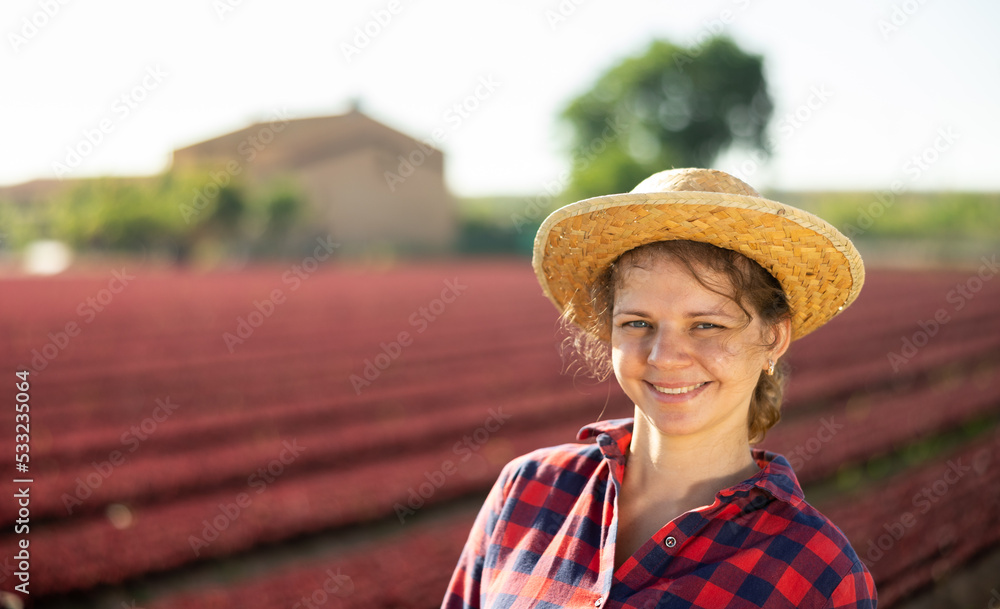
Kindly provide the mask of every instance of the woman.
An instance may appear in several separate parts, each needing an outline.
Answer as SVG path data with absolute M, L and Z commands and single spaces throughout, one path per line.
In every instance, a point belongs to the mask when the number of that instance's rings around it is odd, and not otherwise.
M 507 464 L 479 513 L 442 607 L 627 607 L 631 608 L 814 607 L 819 608 L 876 607 L 873 579 L 840 530 L 805 501 L 791 466 L 783 456 L 750 447 L 779 419 L 782 373 L 777 364 L 791 342 L 818 328 L 854 301 L 864 280 L 861 259 L 851 242 L 825 221 L 795 208 L 764 199 L 745 183 L 721 171 L 682 168 L 654 174 L 630 193 L 588 199 L 557 210 L 542 224 L 536 237 L 533 265 L 543 289 L 575 332 L 574 346 L 600 377 L 612 371 L 635 407 L 635 418 L 594 423 L 580 431 L 579 440 L 596 436 L 596 444 L 570 444 L 534 451 Z

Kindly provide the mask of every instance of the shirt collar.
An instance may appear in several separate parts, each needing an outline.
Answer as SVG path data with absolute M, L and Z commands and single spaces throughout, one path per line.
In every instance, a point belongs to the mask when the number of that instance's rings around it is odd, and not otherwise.
M 605 457 L 622 460 L 627 453 L 631 440 L 634 422 L 634 418 L 620 418 L 592 423 L 581 428 L 577 435 L 577 439 L 582 441 L 597 436 L 597 443 Z
M 785 502 L 795 504 L 804 501 L 804 494 L 791 465 L 783 455 L 752 447 L 751 452 L 761 470 L 743 482 L 721 491 L 722 496 L 729 496 L 742 491 L 748 491 L 756 487 Z M 601 452 L 607 457 L 620 460 L 627 454 L 633 432 L 634 418 L 622 418 L 596 422 L 585 426 L 578 432 L 577 437 L 580 441 L 596 436 Z
M 748 490 L 755 487 L 762 489 L 776 498 L 790 504 L 798 504 L 804 502 L 804 493 L 790 464 L 783 455 L 752 447 L 751 452 L 757 464 L 761 468 L 759 472 L 742 483 L 731 487 L 725 492 L 734 492 L 742 490 Z

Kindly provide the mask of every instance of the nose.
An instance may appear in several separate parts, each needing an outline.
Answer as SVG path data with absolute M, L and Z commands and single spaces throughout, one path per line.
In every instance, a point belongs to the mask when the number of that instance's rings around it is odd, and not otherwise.
M 680 332 L 676 332 L 665 326 L 661 326 L 651 337 L 651 343 L 647 356 L 647 363 L 658 368 L 681 368 L 688 365 L 692 362 L 691 347 L 688 337 Z

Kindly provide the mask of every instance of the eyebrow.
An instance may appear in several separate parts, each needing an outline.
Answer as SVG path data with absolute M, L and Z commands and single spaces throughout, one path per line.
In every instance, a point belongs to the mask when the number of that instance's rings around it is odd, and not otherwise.
M 704 317 L 721 317 L 731 319 L 738 319 L 735 317 L 719 309 L 713 310 L 688 312 L 685 316 L 689 318 Z M 642 317 L 650 317 L 650 315 L 644 311 L 628 309 L 619 311 L 613 312 L 613 317 L 616 317 L 624 315 Z

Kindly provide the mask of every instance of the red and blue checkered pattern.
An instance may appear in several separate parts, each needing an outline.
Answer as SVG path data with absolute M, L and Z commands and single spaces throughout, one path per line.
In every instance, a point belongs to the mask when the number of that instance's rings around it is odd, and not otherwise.
M 876 608 L 876 593 L 872 577 L 840 530 L 806 501 L 792 468 L 783 456 L 753 448 L 753 455 L 761 471 L 739 484 L 719 492 L 713 505 L 686 512 L 665 525 L 616 571 L 614 567 L 615 534 L 617 527 L 616 502 L 632 432 L 632 418 L 595 423 L 580 430 L 580 441 L 596 435 L 598 444 L 570 444 L 538 450 L 510 462 L 501 473 L 478 516 L 442 604 L 443 609 L 474 608 L 554 608 L 577 607 L 650 609 L 655 608 Z

